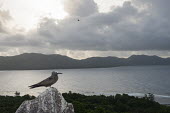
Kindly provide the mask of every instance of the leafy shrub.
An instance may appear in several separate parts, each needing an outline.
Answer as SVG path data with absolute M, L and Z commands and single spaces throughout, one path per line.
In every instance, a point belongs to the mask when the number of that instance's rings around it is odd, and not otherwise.
M 126 94 L 120 95 L 121 94 L 117 94 L 114 96 L 106 96 L 102 95 L 96 96 L 97 95 L 90 96 L 86 96 L 81 94 L 73 93 L 63 93 L 64 98 L 68 101 L 68 102 L 73 103 L 75 109 L 75 113 L 170 113 L 170 107 L 162 105 L 161 105 L 157 102 L 154 101 L 154 97 L 152 94 L 148 94 L 148 95 L 142 98 L 134 97 L 135 96 L 130 96 Z

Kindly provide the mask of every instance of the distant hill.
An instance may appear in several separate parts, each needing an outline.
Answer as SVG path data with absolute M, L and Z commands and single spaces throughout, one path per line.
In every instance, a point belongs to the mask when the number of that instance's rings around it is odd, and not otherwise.
M 24 53 L 24 54 L 13 56 L 0 56 L 0 70 L 30 70 L 49 69 L 64 69 L 83 68 L 100 68 L 120 66 L 125 66 L 144 65 L 170 65 L 170 58 L 162 58 L 157 56 L 137 55 L 133 55 L 128 58 L 107 57 L 93 57 L 81 60 L 73 59 L 69 57 L 60 55 L 58 54 L 54 54 L 48 55 L 36 53 Z

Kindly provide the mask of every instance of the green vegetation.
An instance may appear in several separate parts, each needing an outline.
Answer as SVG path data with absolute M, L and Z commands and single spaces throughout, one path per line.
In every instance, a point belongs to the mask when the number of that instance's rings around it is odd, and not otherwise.
M 16 97 L 10 96 L 0 96 L 0 113 L 15 113 L 15 112 L 19 106 L 20 106 L 22 102 L 26 100 L 30 100 L 36 98 L 34 96 L 26 95 L 22 96 L 14 96 Z
M 142 98 L 140 98 L 132 96 L 128 96 L 127 94 L 123 94 L 123 95 L 118 94 L 114 96 L 106 96 L 102 95 L 98 96 L 94 95 L 95 96 L 87 96 L 79 94 L 68 92 L 70 93 L 64 93 L 63 95 L 66 100 L 74 105 L 75 113 L 170 113 L 170 107 L 162 105 L 154 101 L 154 97 L 153 94 L 149 94 Z
M 85 59 L 80 60 L 69 58 L 71 57 L 63 56 L 58 54 L 48 55 L 36 53 L 26 53 L 22 54 L 14 56 L 9 56 L 5 57 L 0 56 L 0 70 L 34 70 L 53 69 L 66 69 L 85 68 L 103 68 L 121 66 L 127 66 L 154 65 L 170 65 L 170 58 L 162 58 L 157 56 L 137 55 L 133 55 L 127 58 L 109 57 L 93 57 Z
M 152 94 L 144 95 L 146 96 L 142 98 L 138 98 L 133 96 L 128 96 L 127 94 L 123 94 L 123 95 L 118 94 L 114 96 L 106 96 L 102 95 L 96 96 L 97 95 L 91 96 L 87 96 L 75 93 L 68 92 L 70 93 L 63 93 L 63 95 L 66 100 L 74 105 L 75 113 L 170 113 L 170 107 L 162 105 L 154 101 L 154 97 Z M 33 96 L 26 95 L 24 96 L 14 96 L 16 97 L 10 96 L 0 96 L 0 113 L 15 113 L 15 112 L 22 102 L 26 100 L 30 100 L 36 98 Z

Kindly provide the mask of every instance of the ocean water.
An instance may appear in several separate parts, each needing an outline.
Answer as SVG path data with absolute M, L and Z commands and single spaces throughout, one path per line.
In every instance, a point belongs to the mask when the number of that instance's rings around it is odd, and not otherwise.
M 59 79 L 57 83 L 52 86 L 55 87 L 62 93 L 71 91 L 74 92 L 89 95 L 98 95 L 102 94 L 107 95 L 113 95 L 119 93 L 121 94 L 124 93 L 135 96 L 142 96 L 148 93 L 153 93 L 157 101 L 163 104 L 170 104 L 170 66 L 122 66 L 124 67 L 102 68 L 80 69 L 68 69 L 46 70 L 28 70 L 6 71 L 0 71 L 0 95 L 13 95 L 17 91 L 23 95 L 28 94 L 37 96 L 40 93 L 46 89 L 46 87 L 42 87 L 33 89 L 29 89 L 28 86 L 37 83 L 46 78 L 50 76 L 52 71 L 62 72 L 64 74 L 59 75 Z

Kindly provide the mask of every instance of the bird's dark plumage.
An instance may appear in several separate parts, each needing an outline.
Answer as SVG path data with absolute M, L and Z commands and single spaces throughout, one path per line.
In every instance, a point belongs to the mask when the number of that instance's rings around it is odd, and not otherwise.
M 57 82 L 58 78 L 58 74 L 62 74 L 63 73 L 52 72 L 52 75 L 46 79 L 36 84 L 30 86 L 29 85 L 30 89 L 43 86 L 48 87 L 52 85 Z

